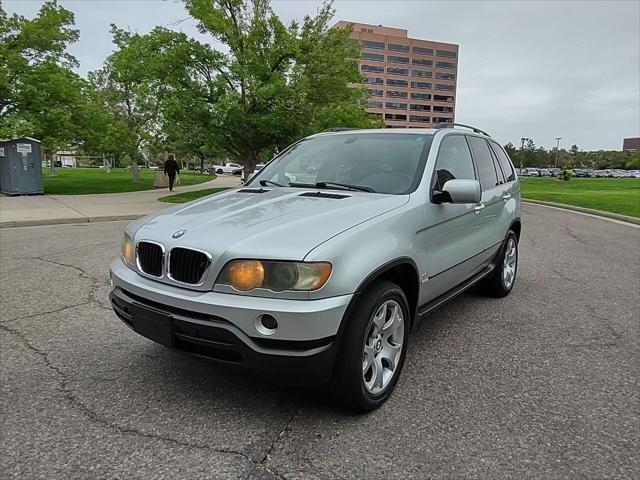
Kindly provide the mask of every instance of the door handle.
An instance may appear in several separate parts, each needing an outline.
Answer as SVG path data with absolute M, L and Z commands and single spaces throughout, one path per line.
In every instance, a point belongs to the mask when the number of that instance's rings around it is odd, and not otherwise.
M 482 203 L 478 203 L 474 208 L 475 213 L 478 214 L 479 214 L 481 210 L 485 208 L 485 205 Z
M 512 196 L 508 193 L 504 193 L 506 194 L 503 194 L 502 199 L 505 201 L 509 200 L 511 197 Z

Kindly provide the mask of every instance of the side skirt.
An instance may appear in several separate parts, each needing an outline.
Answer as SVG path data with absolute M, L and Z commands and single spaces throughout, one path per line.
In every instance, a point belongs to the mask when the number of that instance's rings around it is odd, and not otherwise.
M 417 316 L 418 320 L 422 320 L 425 316 L 464 292 L 470 288 L 485 277 L 493 272 L 496 264 L 492 263 L 485 268 L 454 288 L 425 304 L 419 307 L 418 306 Z

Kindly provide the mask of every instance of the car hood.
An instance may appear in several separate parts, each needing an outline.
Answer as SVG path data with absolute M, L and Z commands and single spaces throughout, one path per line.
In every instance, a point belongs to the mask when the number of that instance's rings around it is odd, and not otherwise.
M 327 191 L 292 188 L 255 189 L 241 188 L 218 194 L 186 204 L 173 207 L 144 218 L 132 226 L 137 229 L 135 236 L 137 241 L 144 239 L 157 241 L 169 248 L 176 246 L 190 247 L 207 251 L 213 255 L 230 258 L 247 257 L 270 259 L 303 260 L 307 253 L 321 243 L 365 221 L 401 206 L 408 201 L 409 195 L 391 195 L 346 191 Z M 174 232 L 185 230 L 179 238 L 173 238 Z M 320 192 L 330 196 L 306 196 Z M 337 195 L 343 198 L 330 198 Z

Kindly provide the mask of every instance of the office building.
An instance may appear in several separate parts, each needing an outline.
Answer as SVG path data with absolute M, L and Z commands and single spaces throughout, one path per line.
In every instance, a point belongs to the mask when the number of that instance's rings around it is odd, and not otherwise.
M 456 89 L 459 46 L 454 44 L 409 38 L 407 30 L 352 22 L 340 21 L 336 26 L 341 29 L 352 25 L 351 38 L 359 43 L 363 52 L 359 62 L 359 69 L 365 75 L 364 83 L 371 96 L 367 101 L 367 110 L 381 115 L 387 127 L 430 127 L 438 123 L 453 122 L 455 117 Z

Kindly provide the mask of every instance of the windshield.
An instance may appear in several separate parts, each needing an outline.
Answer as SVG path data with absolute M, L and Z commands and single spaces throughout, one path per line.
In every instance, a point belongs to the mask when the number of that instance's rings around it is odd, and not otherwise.
M 387 133 L 354 133 L 321 136 L 304 139 L 270 162 L 251 179 L 250 184 L 279 185 L 297 187 L 340 188 L 340 186 L 379 193 L 394 194 L 406 194 L 414 189 L 422 172 L 425 158 L 433 136 L 427 134 Z

